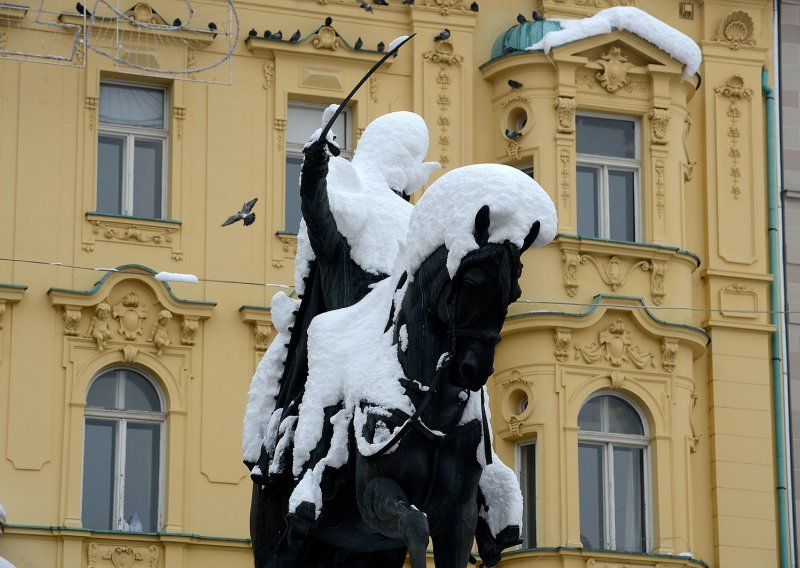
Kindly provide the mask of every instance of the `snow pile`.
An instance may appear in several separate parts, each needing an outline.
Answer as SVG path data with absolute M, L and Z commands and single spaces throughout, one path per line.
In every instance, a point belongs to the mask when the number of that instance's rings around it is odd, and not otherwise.
M 262 444 L 270 450 L 275 441 L 273 418 L 273 413 L 280 415 L 282 409 L 275 410 L 275 401 L 278 394 L 284 363 L 288 350 L 285 345 L 289 343 L 291 334 L 288 329 L 293 325 L 295 318 L 294 312 L 299 307 L 299 301 L 288 297 L 284 292 L 278 292 L 273 297 L 271 307 L 272 324 L 279 333 L 265 353 L 256 370 L 250 385 L 243 426 L 243 458 L 246 462 L 255 463 L 259 456 Z M 273 434 L 271 444 L 266 443 L 271 432 Z
M 156 280 L 164 282 L 185 282 L 194 284 L 198 284 L 198 277 L 192 274 L 188 274 L 165 272 L 163 271 L 156 274 L 155 277 Z
M 691 38 L 660 20 L 635 7 L 616 6 L 602 10 L 590 17 L 578 20 L 556 19 L 563 29 L 549 32 L 538 42 L 527 48 L 529 50 L 542 50 L 547 54 L 553 48 L 582 39 L 610 33 L 615 29 L 627 31 L 636 35 L 656 46 L 684 64 L 683 77 L 687 79 L 693 76 L 698 70 L 702 60 L 700 48 Z
M 479 164 L 455 169 L 445 174 L 428 188 L 415 207 L 409 223 L 409 234 L 414 236 L 407 246 L 403 269 L 410 275 L 414 274 L 421 263 L 443 244 L 448 248 L 447 270 L 452 278 L 464 256 L 479 247 L 473 235 L 476 213 L 486 204 L 490 210 L 489 243 L 501 243 L 507 240 L 521 247 L 534 222 L 540 221 L 539 234 L 531 247 L 543 246 L 555 237 L 557 225 L 557 216 L 553 202 L 537 182 L 518 169 L 500 164 Z

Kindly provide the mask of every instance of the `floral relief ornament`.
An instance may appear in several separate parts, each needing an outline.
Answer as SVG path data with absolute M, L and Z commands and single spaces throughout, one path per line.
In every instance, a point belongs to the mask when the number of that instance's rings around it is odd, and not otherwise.
M 585 347 L 575 344 L 576 360 L 581 355 L 586 363 L 595 363 L 603 359 L 610 362 L 612 366 L 619 367 L 624 362 L 630 362 L 638 368 L 642 369 L 647 366 L 654 366 L 652 353 L 642 353 L 638 346 L 633 346 L 630 332 L 625 329 L 624 323 L 621 319 L 617 319 L 607 328 L 598 334 L 599 343 L 593 343 Z

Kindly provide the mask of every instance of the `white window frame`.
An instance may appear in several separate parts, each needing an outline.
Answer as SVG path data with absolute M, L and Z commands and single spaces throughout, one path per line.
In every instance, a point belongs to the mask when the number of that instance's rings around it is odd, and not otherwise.
M 164 528 L 164 506 L 166 443 L 166 413 L 165 399 L 160 387 L 142 370 L 128 366 L 116 366 L 109 369 L 104 369 L 93 378 L 87 390 L 87 397 L 95 381 L 112 371 L 117 372 L 118 385 L 120 380 L 119 372 L 133 371 L 146 379 L 156 391 L 162 411 L 158 412 L 131 410 L 105 409 L 86 405 L 84 413 L 84 429 L 87 419 L 97 418 L 116 421 L 118 425 L 116 434 L 114 464 L 115 469 L 114 482 L 114 498 L 112 504 L 113 531 L 122 531 L 124 518 L 125 477 L 126 435 L 128 422 L 155 424 L 160 424 L 159 443 L 158 502 L 157 527 L 159 532 Z M 117 388 L 117 405 L 121 407 L 123 389 Z M 85 456 L 81 465 L 85 468 Z
M 634 242 L 641 242 L 642 238 L 641 221 L 641 141 L 640 120 L 634 117 L 590 112 L 579 112 L 575 118 L 582 116 L 630 122 L 634 123 L 635 158 L 623 158 L 599 155 L 576 153 L 576 169 L 581 166 L 599 168 L 600 172 L 599 176 L 597 221 L 599 234 L 597 238 L 611 240 L 608 169 L 633 172 L 634 176 Z M 576 126 L 576 148 L 578 134 Z
M 604 519 L 606 530 L 604 536 L 605 550 L 621 550 L 616 548 L 616 530 L 614 505 L 615 501 L 613 475 L 614 471 L 613 454 L 613 448 L 623 446 L 643 449 L 642 465 L 643 485 L 642 489 L 645 550 L 642 552 L 649 552 L 652 547 L 652 515 L 651 510 L 652 496 L 650 458 L 650 438 L 647 420 L 636 403 L 628 397 L 621 393 L 605 391 L 599 391 L 589 396 L 583 404 L 587 404 L 591 400 L 598 397 L 607 396 L 615 397 L 629 404 L 640 419 L 643 429 L 643 436 L 603 432 L 598 432 L 579 429 L 578 436 L 578 443 L 590 443 L 603 446 L 603 482 L 604 494 L 603 498 L 604 514 Z M 603 429 L 607 429 L 607 414 L 601 413 L 601 423 Z
M 169 133 L 170 117 L 168 112 L 169 108 L 169 93 L 167 88 L 156 84 L 147 84 L 114 80 L 102 80 L 100 85 L 114 85 L 126 87 L 156 89 L 164 92 L 164 125 L 163 129 L 114 124 L 102 122 L 98 113 L 98 146 L 100 136 L 105 135 L 120 138 L 125 138 L 125 150 L 123 158 L 123 165 L 121 207 L 120 216 L 134 217 L 133 207 L 134 199 L 134 164 L 135 142 L 136 138 L 155 139 L 162 141 L 162 170 L 161 174 L 162 192 L 161 212 L 154 219 L 168 219 L 168 177 Z M 95 194 L 96 204 L 99 187 L 96 187 Z M 101 214 L 109 214 L 106 212 L 97 212 Z
M 289 157 L 303 159 L 304 155 L 303 150 L 304 143 L 290 142 L 288 132 L 291 127 L 289 113 L 289 108 L 303 108 L 318 111 L 321 119 L 324 110 L 330 105 L 326 103 L 311 103 L 307 102 L 290 100 L 287 106 L 287 123 L 286 150 L 284 160 L 284 166 L 285 168 Z M 353 108 L 347 107 L 342 110 L 346 126 L 347 149 L 343 149 L 340 155 L 344 158 L 351 159 L 354 153 L 353 146 L 354 146 L 353 125 Z M 283 233 L 294 233 L 286 230 L 286 187 L 284 186 L 284 209 L 283 213 L 284 217 L 283 224 Z M 313 133 L 313 131 L 308 133 L 309 138 Z
M 539 461 L 539 450 L 536 438 L 515 444 L 515 452 L 516 474 L 520 487 L 523 498 L 523 525 L 520 536 L 524 540 L 519 547 L 523 549 L 528 548 L 535 548 L 538 544 L 539 534 L 539 522 L 537 493 L 538 477 L 537 472 Z M 523 476 L 523 446 L 532 446 L 534 454 L 534 471 L 527 474 L 529 478 L 532 472 L 533 481 L 533 487 L 526 490 L 524 483 L 526 481 Z M 525 525 L 532 518 L 533 518 L 535 539 L 538 542 L 530 543 L 525 543 Z M 525 498 L 526 494 L 533 497 L 533 503 L 526 502 Z

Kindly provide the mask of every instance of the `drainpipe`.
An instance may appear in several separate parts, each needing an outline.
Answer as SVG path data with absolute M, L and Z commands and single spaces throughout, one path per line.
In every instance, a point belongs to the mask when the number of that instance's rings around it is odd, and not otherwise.
M 768 74 L 765 67 L 762 71 L 762 90 L 765 97 L 766 111 L 768 186 L 769 266 L 773 279 L 770 285 L 770 320 L 775 329 L 771 335 L 772 389 L 775 418 L 774 423 L 776 466 L 776 488 L 778 512 L 779 546 L 780 568 L 790 568 L 790 544 L 788 530 L 788 510 L 785 443 L 783 379 L 781 369 L 781 329 L 779 299 L 780 295 L 778 256 L 778 241 L 776 185 L 774 118 L 774 97 L 773 90 L 768 84 Z

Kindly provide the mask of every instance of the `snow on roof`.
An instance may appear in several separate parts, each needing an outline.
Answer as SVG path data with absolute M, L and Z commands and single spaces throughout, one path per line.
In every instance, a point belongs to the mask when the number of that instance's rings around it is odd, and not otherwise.
M 501 243 L 507 240 L 521 247 L 534 222 L 540 221 L 540 231 L 532 247 L 544 246 L 555 237 L 557 225 L 557 214 L 552 200 L 536 181 L 518 169 L 500 164 L 476 164 L 455 169 L 442 176 L 428 188 L 412 211 L 408 232 L 414 237 L 408 241 L 402 269 L 412 276 L 422 262 L 444 243 L 448 251 L 447 268 L 452 278 L 466 253 L 479 248 L 473 236 L 476 213 L 482 206 L 489 205 L 490 212 L 489 242 Z
M 585 38 L 606 34 L 615 29 L 627 31 L 644 39 L 667 53 L 684 64 L 683 78 L 687 79 L 693 76 L 698 70 L 702 60 L 700 48 L 691 38 L 660 20 L 637 8 L 618 6 L 602 10 L 590 17 L 578 20 L 562 19 L 557 20 L 563 29 L 549 32 L 538 42 L 527 48 L 529 50 L 542 50 L 547 54 L 553 48 Z

